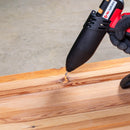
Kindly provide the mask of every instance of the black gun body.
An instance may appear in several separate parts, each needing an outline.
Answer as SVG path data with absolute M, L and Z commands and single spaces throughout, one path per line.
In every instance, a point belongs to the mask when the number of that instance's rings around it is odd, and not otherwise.
M 67 58 L 66 63 L 66 68 L 68 72 L 72 71 L 84 63 L 91 58 L 91 57 L 94 53 L 98 46 L 101 41 L 106 33 L 106 29 L 105 29 L 108 24 L 108 22 L 104 20 L 104 19 L 100 17 L 96 17 L 96 12 L 94 11 L 92 11 L 88 19 L 84 25 L 82 30 L 75 42 Z M 89 23 L 90 21 L 91 23 L 91 24 Z M 102 23 L 101 25 L 99 24 Z
M 123 9 L 124 2 L 119 0 L 103 0 L 103 2 L 101 3 L 99 11 L 97 12 L 93 10 L 90 14 L 87 20 L 84 25 L 82 30 L 75 42 L 69 53 L 67 57 L 66 64 L 66 70 L 69 72 L 73 71 L 75 69 L 83 64 L 92 57 L 92 56 L 96 50 L 98 46 L 102 40 L 108 29 L 111 21 L 110 20 L 111 17 L 113 13 L 116 9 Z

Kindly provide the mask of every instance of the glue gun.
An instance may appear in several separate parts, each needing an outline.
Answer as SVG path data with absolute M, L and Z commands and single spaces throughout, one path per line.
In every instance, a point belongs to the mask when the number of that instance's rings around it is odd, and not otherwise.
M 66 69 L 69 73 L 70 72 L 74 70 L 78 67 L 80 66 L 90 59 L 96 50 L 98 46 L 101 42 L 106 33 L 111 31 L 114 32 L 114 29 L 119 20 L 125 15 L 130 15 L 130 13 L 127 13 L 121 14 L 123 10 L 124 6 L 124 0 L 103 0 L 100 6 L 98 11 L 92 10 L 87 20 L 83 26 L 83 28 L 75 42 L 70 51 L 67 57 L 66 62 Z M 126 29 L 126 35 L 129 35 L 130 37 L 130 27 L 127 31 Z

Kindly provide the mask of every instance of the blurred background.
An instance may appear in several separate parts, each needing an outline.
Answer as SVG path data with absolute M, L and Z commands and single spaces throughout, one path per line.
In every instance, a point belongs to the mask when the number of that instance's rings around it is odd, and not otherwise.
M 0 0 L 0 76 L 27 72 L 47 69 L 64 67 L 65 65 L 66 57 L 73 44 L 82 28 L 83 25 L 91 11 L 92 10 L 98 10 L 98 6 L 99 6 L 102 0 L 94 0 L 96 1 L 90 0 Z M 88 62 L 94 62 L 112 59 L 122 58 L 125 57 L 129 57 L 129 56 L 112 45 L 111 44 L 108 35 L 106 35 L 103 40 L 96 52 L 94 56 Z M 130 7 L 130 0 L 125 0 L 125 7 L 124 12 L 128 12 Z

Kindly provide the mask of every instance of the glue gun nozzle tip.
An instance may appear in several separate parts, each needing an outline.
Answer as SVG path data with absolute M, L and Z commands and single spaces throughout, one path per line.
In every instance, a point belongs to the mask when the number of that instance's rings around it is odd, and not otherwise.
M 68 75 L 68 72 L 66 70 L 65 77 L 65 82 L 69 82 L 69 79 L 67 75 Z

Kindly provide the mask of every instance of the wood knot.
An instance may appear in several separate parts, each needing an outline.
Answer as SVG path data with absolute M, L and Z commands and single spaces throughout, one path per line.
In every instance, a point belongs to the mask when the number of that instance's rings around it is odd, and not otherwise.
M 31 128 L 35 128 L 37 126 L 32 125 L 34 126 L 31 126 Z

